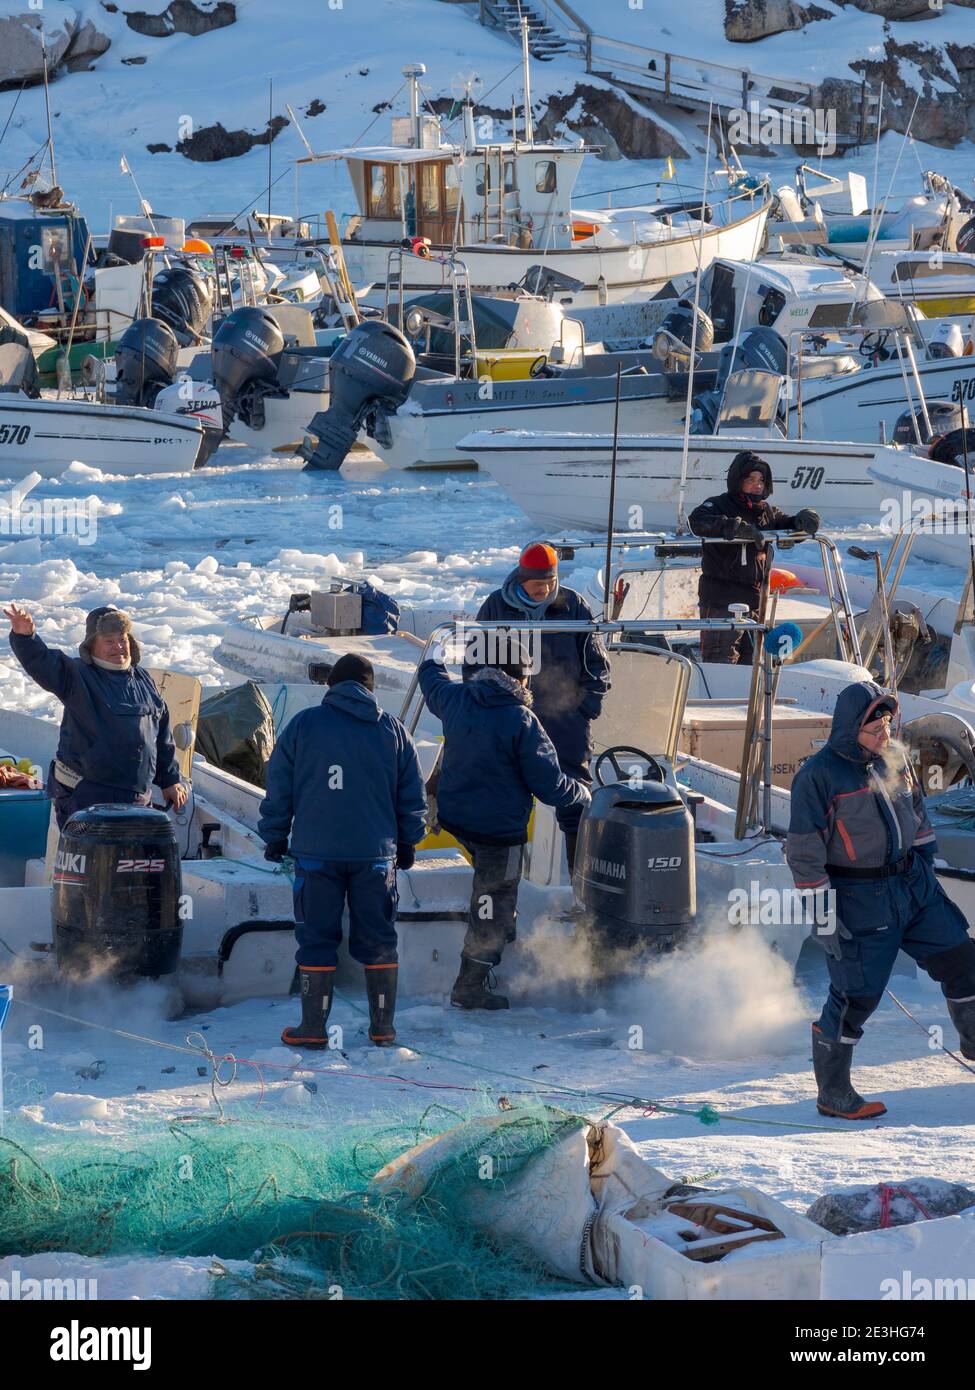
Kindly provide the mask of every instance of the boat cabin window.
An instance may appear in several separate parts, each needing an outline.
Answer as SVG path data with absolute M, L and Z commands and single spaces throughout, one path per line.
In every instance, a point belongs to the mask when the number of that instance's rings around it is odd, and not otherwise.
M 893 276 L 894 281 L 902 282 L 925 278 L 935 278 L 943 276 L 956 276 L 973 278 L 973 267 L 963 262 L 946 262 L 938 264 L 936 260 L 918 259 L 918 260 L 902 262 L 895 266 Z
M 381 219 L 391 219 L 400 217 L 400 191 L 398 166 L 391 164 L 366 164 L 365 170 L 366 206 L 367 217 Z
M 820 304 L 813 311 L 806 326 L 810 329 L 818 329 L 848 327 L 850 318 L 850 306 L 847 302 L 846 303 Z
M 537 192 L 545 194 L 556 193 L 557 181 L 556 164 L 554 160 L 535 161 L 535 187 Z
M 497 165 L 483 160 L 476 165 L 476 184 L 475 191 L 479 195 L 492 191 L 497 181 L 498 171 Z M 504 193 L 511 193 L 514 188 L 514 162 L 510 160 L 505 160 L 503 172 L 504 184 Z

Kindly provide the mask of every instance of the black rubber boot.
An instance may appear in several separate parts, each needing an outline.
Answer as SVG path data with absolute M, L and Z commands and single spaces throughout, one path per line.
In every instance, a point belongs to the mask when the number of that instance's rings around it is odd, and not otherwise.
M 963 1056 L 970 1060 L 975 1060 L 975 999 L 967 999 L 959 1001 L 948 999 L 946 1001 L 950 1017 L 959 1034 L 960 1050 Z
M 482 1009 L 492 1011 L 509 1008 L 508 998 L 493 993 L 494 984 L 493 967 L 488 963 L 462 955 L 460 971 L 451 992 L 451 1005 L 464 1009 Z
M 394 964 L 365 966 L 365 978 L 370 1017 L 369 1038 L 376 1046 L 390 1046 L 396 1041 L 396 1032 L 393 1024 L 395 1009 L 398 974 L 398 966 Z
M 302 1014 L 301 1023 L 296 1028 L 284 1028 L 280 1038 L 286 1045 L 311 1049 L 324 1049 L 328 1047 L 327 1022 L 332 1004 L 335 967 L 299 967 Z
M 827 1038 L 816 1024 L 812 1026 L 812 1041 L 814 1072 L 818 1087 L 817 1109 L 824 1115 L 853 1120 L 872 1119 L 887 1112 L 882 1102 L 867 1102 L 853 1088 L 850 1077 L 853 1049 L 854 1045 Z

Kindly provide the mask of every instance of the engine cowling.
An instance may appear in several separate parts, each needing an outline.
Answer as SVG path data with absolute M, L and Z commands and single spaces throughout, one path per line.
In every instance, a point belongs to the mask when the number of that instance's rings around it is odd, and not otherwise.
M 315 415 L 308 428 L 306 440 L 300 451 L 308 469 L 338 470 L 368 417 L 395 411 L 408 397 L 416 370 L 416 360 L 410 343 L 400 331 L 386 322 L 373 320 L 358 324 L 339 344 L 329 360 L 329 409 Z M 372 429 L 382 427 L 374 423 Z

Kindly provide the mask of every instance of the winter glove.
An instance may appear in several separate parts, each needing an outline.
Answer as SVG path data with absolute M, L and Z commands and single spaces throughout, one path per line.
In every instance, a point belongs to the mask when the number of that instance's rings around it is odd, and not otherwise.
M 281 863 L 283 859 L 288 853 L 288 841 L 280 841 L 267 844 L 264 852 L 264 856 L 267 861 L 274 863 Z
M 852 934 L 844 925 L 838 916 L 835 920 L 836 931 L 830 932 L 824 932 L 818 927 L 814 930 L 813 935 L 815 939 L 823 948 L 827 954 L 837 961 L 843 960 L 841 940 L 852 940 Z
M 735 518 L 732 531 L 731 539 L 737 542 L 747 541 L 756 542 L 763 542 L 765 538 L 761 530 L 754 525 L 740 518 Z
M 820 516 L 814 509 L 804 508 L 799 511 L 795 517 L 795 529 L 813 534 L 818 531 L 820 524 Z
M 407 843 L 398 843 L 396 849 L 396 867 L 400 870 L 407 871 L 412 868 L 415 862 L 415 847 Z

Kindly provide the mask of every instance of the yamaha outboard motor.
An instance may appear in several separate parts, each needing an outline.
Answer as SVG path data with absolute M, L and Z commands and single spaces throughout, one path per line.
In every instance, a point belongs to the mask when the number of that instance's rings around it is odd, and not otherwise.
M 174 382 L 177 368 L 179 345 L 173 332 L 166 324 L 150 318 L 137 320 L 126 329 L 116 347 L 115 359 L 116 371 L 115 402 L 119 404 L 152 407 L 160 391 Z
M 84 975 L 155 976 L 170 974 L 179 966 L 183 927 L 180 915 L 181 867 L 175 828 L 165 812 L 146 807 L 103 804 L 73 814 L 61 833 L 53 875 L 52 917 L 56 958 L 59 969 Z
M 674 782 L 668 779 L 663 766 L 637 749 L 613 748 L 600 755 L 591 803 L 580 824 L 572 883 L 576 902 L 586 912 L 593 935 L 611 950 L 656 950 L 669 948 L 693 926 L 696 913 L 696 891 L 693 818 Z M 638 779 L 624 780 L 619 756 L 627 754 L 648 764 L 649 772 Z M 599 786 L 599 765 L 609 758 L 621 780 Z
M 961 253 L 971 254 L 975 252 L 975 217 L 972 217 L 965 223 L 957 234 L 956 243 L 956 250 Z
M 416 369 L 416 360 L 410 343 L 398 329 L 383 321 L 371 321 L 358 324 L 339 344 L 329 360 L 329 409 L 315 414 L 307 430 L 309 437 L 300 450 L 308 469 L 335 470 L 340 468 L 362 426 L 382 444 L 391 443 L 386 413 L 393 413 L 407 400 Z
M 911 446 L 917 443 L 913 421 L 915 417 L 921 444 L 926 444 L 935 438 L 943 436 L 966 427 L 968 423 L 967 411 L 960 403 L 949 400 L 927 401 L 927 409 L 931 427 L 929 431 L 919 409 L 906 409 L 898 418 L 893 431 L 893 443 Z
M 693 340 L 696 353 L 704 353 L 712 350 L 714 342 L 714 329 L 712 320 L 702 309 L 697 309 L 697 334 L 694 342 L 694 326 L 695 310 L 692 302 L 681 298 L 675 308 L 666 315 L 654 334 L 652 345 L 652 353 L 655 359 L 668 365 L 668 370 L 675 370 L 679 363 L 688 364 Z
M 183 264 L 161 270 L 154 278 L 152 286 L 152 316 L 171 327 L 181 347 L 189 346 L 199 342 L 211 310 L 211 296 L 206 280 L 194 270 Z
M 213 382 L 221 397 L 225 430 L 237 415 L 249 428 L 262 429 L 265 423 L 263 400 L 269 394 L 284 394 L 278 384 L 278 372 L 284 345 L 284 335 L 270 311 L 255 307 L 243 307 L 235 310 L 222 321 L 212 340 L 211 355 Z
M 785 377 L 788 373 L 789 356 L 786 341 L 770 327 L 756 327 L 742 334 L 733 342 L 726 344 L 720 355 L 716 383 L 713 390 L 703 392 L 694 398 L 693 405 L 698 416 L 694 433 L 712 433 L 716 425 L 726 383 L 733 373 L 746 370 L 758 370 Z

